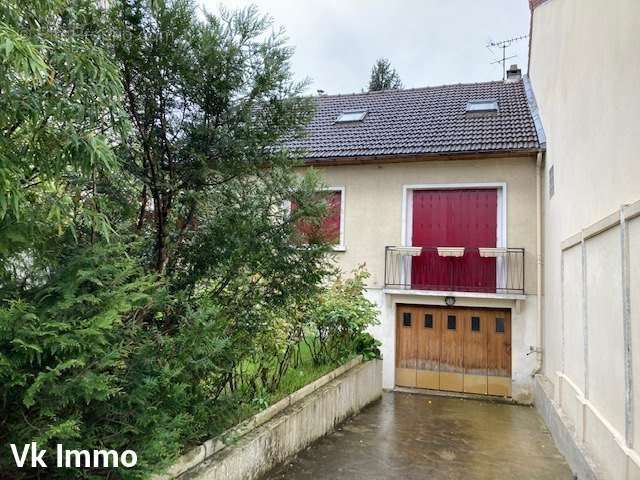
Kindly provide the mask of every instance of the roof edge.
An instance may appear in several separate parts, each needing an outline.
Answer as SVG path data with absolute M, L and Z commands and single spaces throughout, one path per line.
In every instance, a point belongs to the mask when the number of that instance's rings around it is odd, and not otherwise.
M 309 95 L 310 98 L 319 99 L 341 97 L 366 96 L 374 96 L 384 94 L 400 92 L 422 91 L 427 90 L 444 88 L 458 86 L 467 86 L 488 85 L 498 83 L 504 83 L 504 80 L 487 80 L 489 81 L 449 83 L 434 85 L 430 85 L 397 89 L 390 88 L 381 90 L 356 92 L 314 95 L 314 94 Z
M 527 101 L 534 123 L 539 145 L 542 150 L 546 150 L 546 136 L 542 122 L 539 110 L 532 85 L 528 74 L 522 76 L 522 79 Z
M 485 158 L 528 157 L 535 155 L 540 152 L 540 148 L 531 148 L 527 149 L 501 150 L 483 151 L 440 153 L 398 154 L 376 155 L 370 155 L 331 157 L 310 157 L 304 159 L 304 166 L 341 165 L 375 164 L 384 163 L 397 163 L 442 160 L 465 160 Z

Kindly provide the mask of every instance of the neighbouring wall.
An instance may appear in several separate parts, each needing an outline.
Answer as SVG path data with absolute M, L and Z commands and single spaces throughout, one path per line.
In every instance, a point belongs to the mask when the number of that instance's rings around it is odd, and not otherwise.
M 543 373 L 553 386 L 555 406 L 567 420 L 574 436 L 592 455 L 603 478 L 618 479 L 640 478 L 640 305 L 640 220 L 636 215 L 640 198 L 640 120 L 640 97 L 637 86 L 640 75 L 640 58 L 637 52 L 637 36 L 640 29 L 640 3 L 636 0 L 599 1 L 595 0 L 546 0 L 533 10 L 529 74 L 547 139 L 545 163 L 544 220 L 544 360 Z
M 638 447 L 640 443 L 640 383 L 634 380 L 634 372 L 640 371 L 640 326 L 637 315 L 640 309 L 640 201 L 627 206 L 584 229 L 560 243 L 559 293 L 560 297 L 560 311 L 547 310 L 546 327 L 555 330 L 559 346 L 545 343 L 545 353 L 549 347 L 557 349 L 558 365 L 553 373 L 545 373 L 545 377 L 553 382 L 553 400 L 560 416 L 567 420 L 567 428 L 573 432 L 576 442 L 594 462 L 602 478 L 621 479 L 640 479 L 640 459 Z M 546 370 L 550 370 L 551 364 L 546 364 Z

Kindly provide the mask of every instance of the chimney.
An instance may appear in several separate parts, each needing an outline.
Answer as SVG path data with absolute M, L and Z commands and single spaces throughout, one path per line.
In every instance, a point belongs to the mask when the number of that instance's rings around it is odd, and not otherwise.
M 522 77 L 520 68 L 518 68 L 517 64 L 512 64 L 506 73 L 506 82 L 512 82 L 519 81 Z

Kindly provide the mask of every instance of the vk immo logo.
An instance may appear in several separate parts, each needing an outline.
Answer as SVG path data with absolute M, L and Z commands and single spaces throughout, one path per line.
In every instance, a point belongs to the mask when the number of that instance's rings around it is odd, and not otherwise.
M 131 450 L 124 450 L 121 454 L 114 450 L 68 450 L 64 448 L 62 444 L 57 444 L 55 451 L 55 462 L 54 466 L 57 468 L 93 468 L 97 467 L 110 468 L 121 467 L 130 468 L 135 466 L 137 462 L 137 454 Z M 18 468 L 48 468 L 49 464 L 52 460 L 47 456 L 47 450 L 38 448 L 36 441 L 26 444 L 19 448 L 14 444 L 10 444 L 11 453 L 15 463 Z

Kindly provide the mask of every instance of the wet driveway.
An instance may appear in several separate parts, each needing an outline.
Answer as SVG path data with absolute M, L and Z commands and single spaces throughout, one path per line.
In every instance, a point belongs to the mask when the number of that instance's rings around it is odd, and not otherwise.
M 399 393 L 386 393 L 381 400 L 370 406 L 288 462 L 270 472 L 264 479 L 351 479 L 356 480 L 393 479 L 421 480 L 436 479 L 516 479 L 520 480 L 539 479 L 559 480 L 573 478 L 567 465 L 555 446 L 541 419 L 533 408 L 473 400 Z

